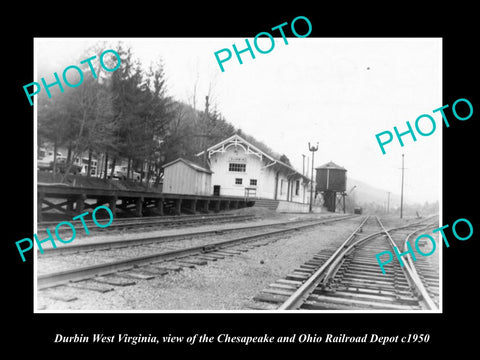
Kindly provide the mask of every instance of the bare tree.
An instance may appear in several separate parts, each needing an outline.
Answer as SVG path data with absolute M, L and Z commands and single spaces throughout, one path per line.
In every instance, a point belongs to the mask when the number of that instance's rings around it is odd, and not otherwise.
M 113 118 L 111 95 L 104 86 L 100 84 L 92 78 L 85 80 L 80 88 L 66 91 L 64 100 L 69 110 L 68 117 L 68 122 L 72 128 L 72 132 L 70 137 L 71 149 L 71 157 L 67 163 L 62 181 L 64 181 L 70 170 L 75 159 L 79 157 L 87 150 L 99 150 L 104 148 L 111 143 L 116 124 Z

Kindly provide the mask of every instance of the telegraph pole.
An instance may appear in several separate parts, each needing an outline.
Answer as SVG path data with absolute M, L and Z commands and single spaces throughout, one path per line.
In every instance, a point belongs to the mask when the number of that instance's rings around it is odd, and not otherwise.
M 303 154 L 302 153 L 303 160 L 302 175 L 305 175 L 305 156 L 307 155 Z
M 303 154 L 302 155 L 303 159 L 302 174 L 304 177 L 305 175 L 305 156 L 307 155 Z M 305 188 L 304 186 L 303 193 L 303 203 L 305 203 Z M 303 178 L 302 181 L 303 183 Z
M 403 218 L 403 197 L 404 179 L 404 154 L 402 154 L 402 175 L 401 192 L 401 199 L 400 214 L 400 218 Z
M 309 210 L 310 214 L 312 212 L 313 192 L 313 178 L 314 160 L 314 154 L 318 149 L 318 141 L 316 147 L 312 146 L 310 146 L 310 143 L 308 143 L 309 149 L 312 153 L 312 159 L 311 178 L 311 184 L 310 201 Z
M 390 196 L 390 192 L 388 192 L 387 208 L 387 215 L 389 212 L 389 208 Z

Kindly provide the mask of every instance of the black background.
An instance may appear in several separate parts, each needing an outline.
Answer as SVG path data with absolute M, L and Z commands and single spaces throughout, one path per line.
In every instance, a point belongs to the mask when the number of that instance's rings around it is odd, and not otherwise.
M 477 311 L 476 281 L 479 233 L 477 176 L 475 170 L 478 165 L 476 139 L 480 109 L 477 89 L 474 93 L 474 84 L 478 83 L 478 39 L 472 34 L 475 27 L 474 6 L 457 3 L 426 8 L 405 3 L 376 6 L 370 3 L 340 4 L 336 6 L 315 5 L 295 8 L 289 3 L 279 4 L 260 10 L 258 6 L 236 3 L 184 5 L 180 10 L 161 4 L 137 4 L 88 4 L 70 7 L 36 9 L 32 7 L 11 13 L 13 22 L 3 25 L 7 44 L 2 59 L 8 83 L 4 88 L 3 177 L 4 230 L 2 254 L 4 290 L 3 344 L 17 352 L 43 356 L 93 354 L 97 351 L 137 355 L 144 351 L 155 352 L 157 358 L 167 357 L 167 349 L 179 353 L 188 352 L 192 354 L 226 352 L 232 355 L 267 350 L 272 355 L 289 348 L 321 357 L 333 351 L 341 356 L 349 350 L 370 355 L 382 353 L 383 357 L 401 352 L 411 356 L 422 352 L 433 355 L 451 349 L 464 353 L 475 346 L 477 332 L 474 317 Z M 443 314 L 187 314 L 100 314 L 33 314 L 33 263 L 31 255 L 22 264 L 14 242 L 33 235 L 33 109 L 26 99 L 22 86 L 33 81 L 33 37 L 236 37 L 249 38 L 300 15 L 308 17 L 314 27 L 310 37 L 443 37 L 443 103 L 451 106 L 445 111 L 450 120 L 450 128 L 443 128 L 443 224 L 451 224 L 459 218 L 467 218 L 474 225 L 474 235 L 467 242 L 455 240 L 449 228 L 446 232 L 452 246 L 443 249 L 444 301 Z M 163 336 L 169 334 L 183 336 L 197 334 L 263 335 L 289 336 L 302 333 L 358 336 L 368 333 L 392 336 L 413 333 L 429 333 L 431 338 L 428 344 L 396 344 L 385 346 L 374 344 L 287 344 L 263 345 L 199 344 L 192 346 L 185 344 L 138 345 L 120 344 L 53 344 L 56 332 L 66 335 L 82 334 L 90 336 L 94 333 L 117 334 L 121 333 Z M 452 116 L 451 105 L 459 98 L 467 98 L 474 105 L 473 117 L 466 121 L 458 121 Z

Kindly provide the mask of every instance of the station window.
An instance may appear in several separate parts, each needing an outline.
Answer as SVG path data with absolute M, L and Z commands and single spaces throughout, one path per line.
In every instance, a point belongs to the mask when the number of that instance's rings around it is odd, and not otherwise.
M 243 179 L 241 178 L 235 178 L 235 184 L 240 185 L 242 185 Z
M 300 180 L 296 180 L 295 185 L 295 195 L 299 195 L 300 184 Z
M 246 164 L 236 163 L 229 163 L 229 171 L 232 172 L 245 172 L 246 170 Z
M 250 186 L 257 186 L 257 179 L 250 179 Z

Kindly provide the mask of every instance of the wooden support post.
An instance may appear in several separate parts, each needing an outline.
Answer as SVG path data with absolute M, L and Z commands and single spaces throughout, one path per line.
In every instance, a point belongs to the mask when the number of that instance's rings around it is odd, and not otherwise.
M 81 194 L 77 197 L 76 204 L 76 213 L 79 214 L 83 213 L 85 205 L 86 194 Z
M 204 211 L 205 213 L 209 213 L 209 206 L 210 200 L 204 200 Z
M 176 199 L 175 202 L 175 213 L 176 215 L 180 215 L 181 213 L 181 209 L 182 199 Z
M 43 215 L 42 210 L 43 200 L 45 196 L 43 192 L 38 192 L 37 195 L 37 221 L 40 222 L 43 220 Z
M 75 203 L 74 199 L 70 198 L 68 198 L 67 201 L 67 205 L 66 207 L 67 211 L 72 212 L 73 214 L 74 208 L 74 203 Z
M 162 216 L 164 215 L 163 200 L 165 199 L 161 198 L 157 200 L 156 209 L 157 207 L 157 211 L 161 217 Z
M 143 197 L 139 197 L 135 199 L 135 205 L 136 203 L 135 210 L 135 215 L 139 217 L 141 217 L 143 212 L 143 203 L 144 199 Z
M 124 212 L 127 211 L 128 203 L 128 199 L 126 198 L 122 198 L 121 201 L 120 207 Z
M 231 201 L 230 200 L 226 200 L 225 203 L 225 210 L 229 210 L 230 209 L 230 205 Z
M 116 217 L 117 205 L 116 207 L 117 199 L 118 199 L 117 196 L 113 196 L 109 198 L 108 203 L 109 207 L 113 214 L 114 218 Z
M 215 212 L 219 212 L 220 210 L 220 205 L 221 201 L 220 200 L 216 200 L 215 203 Z
M 237 200 L 231 202 L 233 209 L 238 209 L 239 205 L 239 201 Z
M 197 199 L 192 199 L 191 202 L 191 209 L 194 214 L 196 211 L 196 209 Z

